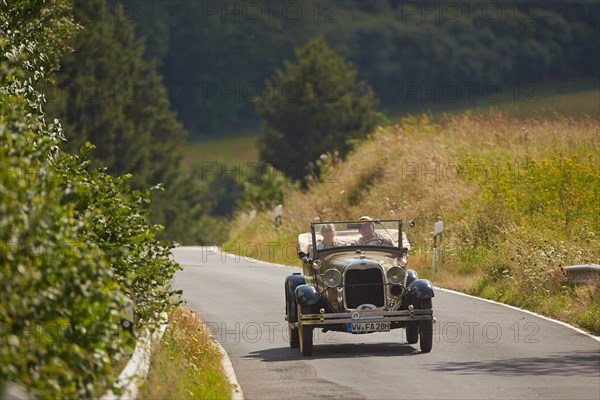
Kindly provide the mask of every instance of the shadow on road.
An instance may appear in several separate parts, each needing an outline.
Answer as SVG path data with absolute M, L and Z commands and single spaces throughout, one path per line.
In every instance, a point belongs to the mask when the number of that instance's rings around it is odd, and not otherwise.
M 309 357 L 302 357 L 298 349 L 287 347 L 265 349 L 252 352 L 241 358 L 248 358 L 257 359 L 268 362 L 273 361 L 284 361 L 304 359 L 327 359 L 346 358 L 369 357 L 377 356 L 380 357 L 419 356 L 421 353 L 417 348 L 407 344 L 393 343 L 370 343 L 350 344 L 346 343 L 344 344 L 320 344 L 314 346 L 313 355 Z
M 520 375 L 576 376 L 600 377 L 600 354 L 597 352 L 570 352 L 568 353 L 558 353 L 540 357 L 513 358 L 501 360 L 496 360 L 461 362 L 447 362 L 430 364 L 426 365 L 435 371 L 460 374 L 464 375 L 471 374 L 482 374 L 482 373 L 503 375 L 507 376 Z

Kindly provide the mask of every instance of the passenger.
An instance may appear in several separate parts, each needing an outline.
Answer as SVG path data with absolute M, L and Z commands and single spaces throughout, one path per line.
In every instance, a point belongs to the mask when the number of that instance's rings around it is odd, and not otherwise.
M 357 240 L 356 243 L 358 245 L 383 245 L 394 246 L 394 243 L 392 239 L 384 236 L 376 232 L 375 231 L 373 220 L 367 216 L 361 216 L 358 221 L 370 221 L 372 222 L 361 223 L 359 226 L 359 232 L 361 233 L 362 237 Z
M 317 250 L 321 250 L 334 247 L 345 245 L 339 241 L 336 237 L 336 232 L 335 225 L 331 223 L 325 224 L 321 226 L 320 232 L 324 239 L 317 243 Z

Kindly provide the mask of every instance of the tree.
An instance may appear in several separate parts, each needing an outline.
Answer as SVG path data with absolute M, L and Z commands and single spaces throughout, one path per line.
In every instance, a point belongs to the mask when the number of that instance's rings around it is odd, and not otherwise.
M 85 142 L 89 141 L 97 147 L 92 157 L 101 165 L 108 167 L 109 171 L 116 174 L 135 173 L 137 190 L 162 182 L 170 182 L 177 173 L 181 145 L 185 137 L 185 131 L 169 107 L 167 92 L 153 66 L 143 60 L 144 42 L 135 39 L 133 23 L 124 16 L 121 7 L 116 7 L 114 16 L 106 7 L 103 0 L 75 0 L 74 5 L 74 19 L 84 27 L 73 41 L 74 52 L 63 57 L 57 80 L 57 100 L 49 112 L 60 118 L 67 133 L 66 150 L 76 153 Z
M 257 112 L 263 122 L 263 129 L 259 144 L 260 158 L 294 179 L 303 179 L 308 172 L 307 167 L 323 153 L 338 150 L 343 157 L 352 147 L 352 140 L 363 138 L 373 129 L 377 120 L 377 101 L 371 88 L 363 82 L 357 82 L 357 72 L 351 65 L 333 51 L 321 37 L 310 41 L 296 50 L 297 63 L 285 61 L 283 70 L 278 69 L 270 80 L 265 81 L 266 90 L 256 103 Z
M 65 129 L 67 139 L 63 148 L 76 155 L 82 145 L 89 141 L 97 148 L 90 156 L 97 165 L 108 169 L 108 173 L 113 175 L 134 174 L 130 184 L 134 190 L 142 190 L 162 183 L 164 190 L 152 192 L 151 220 L 167 227 L 163 235 L 173 240 L 183 241 L 192 240 L 199 219 L 210 210 L 198 206 L 199 198 L 191 198 L 187 192 L 197 193 L 194 183 L 184 176 L 179 164 L 181 156 L 181 148 L 186 136 L 186 131 L 170 108 L 167 92 L 153 63 L 143 60 L 144 46 L 143 40 L 135 38 L 134 25 L 124 14 L 123 6 L 117 5 L 113 14 L 102 0 L 75 0 L 73 10 L 75 20 L 83 27 L 73 42 L 74 52 L 63 57 L 49 110 L 50 119 L 59 117 Z

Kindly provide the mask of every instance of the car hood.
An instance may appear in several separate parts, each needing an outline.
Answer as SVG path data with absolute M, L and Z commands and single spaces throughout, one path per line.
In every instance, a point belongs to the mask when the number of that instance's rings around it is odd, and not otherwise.
M 388 254 L 386 253 L 379 253 L 372 257 L 368 257 L 365 255 L 360 255 L 355 252 L 342 252 L 328 255 L 322 259 L 325 266 L 338 268 L 339 270 L 351 268 L 367 268 L 381 265 Z

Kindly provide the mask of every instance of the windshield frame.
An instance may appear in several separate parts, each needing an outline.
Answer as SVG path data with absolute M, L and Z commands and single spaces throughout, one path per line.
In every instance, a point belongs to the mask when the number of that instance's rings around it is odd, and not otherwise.
M 404 248 L 403 239 L 402 220 L 391 220 L 374 219 L 367 221 L 324 221 L 312 222 L 310 226 L 311 230 L 312 248 L 316 256 L 318 253 L 369 247 L 369 249 L 393 249 L 396 251 Z M 337 234 L 342 233 L 342 238 L 354 239 L 351 243 L 347 243 L 340 246 L 331 247 L 319 249 L 318 245 L 322 239 L 320 231 L 322 226 L 328 224 L 334 224 Z M 391 239 L 394 245 L 384 244 L 364 244 L 356 243 L 356 239 L 362 236 L 359 231 L 359 226 L 369 224 L 374 224 L 375 232 L 385 238 Z M 345 229 L 338 229 L 341 227 Z

